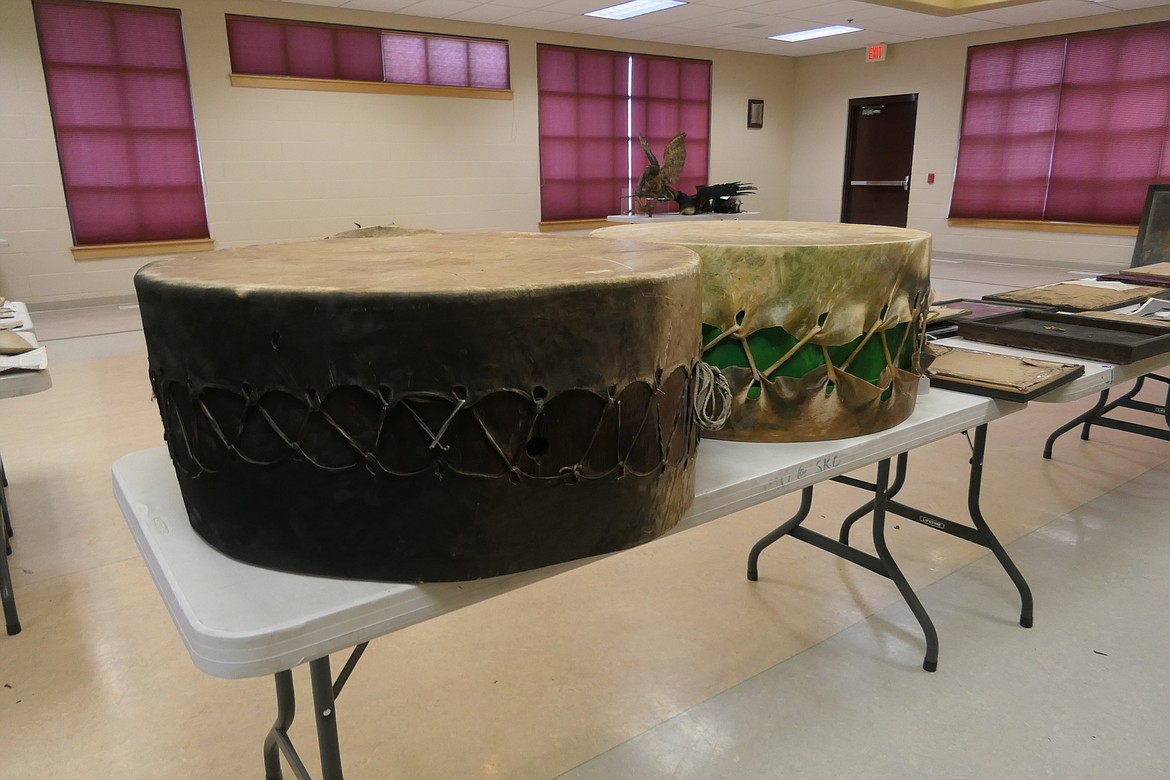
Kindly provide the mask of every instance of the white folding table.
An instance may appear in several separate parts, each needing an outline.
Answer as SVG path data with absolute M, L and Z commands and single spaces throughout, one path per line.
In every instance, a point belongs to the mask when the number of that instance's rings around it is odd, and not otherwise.
M 0 361 L 0 398 L 8 398 L 37 393 L 49 389 L 52 385 L 44 349 L 38 344 L 26 304 L 9 300 L 3 305 L 13 311 L 18 325 L 12 330 L 28 342 L 33 351 L 20 356 L 4 356 Z M 9 540 L 14 534 L 6 494 L 8 482 L 2 456 L 0 456 L 0 534 L 4 542 L 4 555 L 0 555 L 0 598 L 8 636 L 18 634 L 21 630 L 7 557 L 12 552 Z M 9 367 L 7 363 L 16 366 L 25 365 L 29 368 Z
M 324 779 L 342 778 L 335 717 L 335 700 L 366 644 L 374 638 L 589 562 L 577 561 L 529 572 L 469 582 L 414 585 L 321 578 L 269 570 L 234 561 L 206 544 L 191 528 L 165 447 L 128 454 L 113 464 L 113 489 L 142 555 L 196 666 L 209 674 L 230 679 L 274 674 L 277 688 L 277 719 L 264 744 L 267 778 L 282 778 L 279 756 L 282 752 L 299 778 L 309 775 L 286 734 L 295 708 L 291 668 L 309 662 Z M 990 422 L 1025 405 L 932 388 L 918 397 L 913 416 L 891 430 L 837 441 L 775 444 L 703 440 L 697 453 L 697 494 L 692 508 L 674 531 L 678 532 L 793 491 L 804 491 L 802 507 L 810 502 L 814 484 L 836 478 L 874 492 L 876 498 L 859 512 L 874 511 L 877 557 L 801 528 L 802 515 L 790 519 L 753 549 L 748 571 L 751 579 L 762 546 L 789 534 L 893 579 L 922 625 L 928 644 L 924 667 L 932 670 L 938 651 L 933 625 L 884 546 L 880 515 L 904 507 L 893 501 L 888 479 L 890 459 L 957 432 L 976 430 L 969 505 L 977 527 L 970 528 L 913 508 L 911 519 L 992 548 L 1021 592 L 1021 624 L 1031 623 L 1031 597 L 1023 580 L 977 512 L 985 426 Z M 1088 367 L 1084 376 L 1065 386 L 1066 395 L 1092 393 L 1113 380 L 1109 366 Z M 878 462 L 879 481 L 870 485 L 845 476 L 847 472 Z M 331 677 L 328 654 L 353 647 L 352 654 L 335 682 Z

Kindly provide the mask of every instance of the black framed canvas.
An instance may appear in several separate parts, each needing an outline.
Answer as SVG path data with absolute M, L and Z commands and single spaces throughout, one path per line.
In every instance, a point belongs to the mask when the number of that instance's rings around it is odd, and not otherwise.
M 1170 261 L 1170 183 L 1150 185 L 1148 191 L 1131 262 L 1131 268 Z

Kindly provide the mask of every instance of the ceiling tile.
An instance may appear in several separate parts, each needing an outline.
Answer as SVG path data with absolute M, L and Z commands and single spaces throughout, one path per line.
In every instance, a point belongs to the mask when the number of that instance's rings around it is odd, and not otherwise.
M 905 12 L 900 14 L 882 18 L 866 26 L 867 30 L 881 32 L 898 33 L 915 37 L 940 37 L 981 31 L 1001 27 L 1001 24 L 990 20 L 973 18 L 969 16 L 935 17 L 909 12 Z
M 456 20 L 483 23 L 496 23 L 505 18 L 516 15 L 520 10 L 514 7 L 507 7 L 486 3 L 482 3 L 463 11 L 448 16 L 447 18 Z
M 786 17 L 822 22 L 826 24 L 844 24 L 851 18 L 856 26 L 863 26 L 867 21 L 904 13 L 899 9 L 848 0 L 836 0 L 836 2 L 823 3 L 801 9 L 795 9 L 785 12 Z
M 518 14 L 506 18 L 500 22 L 506 25 L 543 29 L 546 24 L 557 23 L 563 23 L 566 19 L 570 18 L 570 14 L 555 13 L 538 9 L 520 11 Z
M 418 0 L 349 0 L 349 2 L 344 2 L 342 6 L 347 9 L 386 12 L 396 12 L 405 7 L 414 4 Z M 294 0 L 297 2 L 304 2 L 304 0 Z
M 986 11 L 970 14 L 971 17 L 1007 25 L 1020 25 L 1036 23 L 1059 19 L 1072 18 L 1102 14 L 1112 13 L 1114 9 L 1084 0 L 1042 0 L 1041 2 Z
M 421 0 L 398 10 L 397 12 L 408 15 L 423 16 L 435 18 L 445 18 L 453 14 L 468 10 L 475 7 L 479 4 L 470 0 Z
M 687 17 L 679 15 L 668 20 L 664 17 L 663 24 L 684 29 L 716 29 L 725 31 L 735 25 L 754 22 L 767 23 L 767 18 L 762 15 L 733 10 L 725 10 L 715 14 L 698 17 Z M 743 31 L 748 34 L 753 31 Z

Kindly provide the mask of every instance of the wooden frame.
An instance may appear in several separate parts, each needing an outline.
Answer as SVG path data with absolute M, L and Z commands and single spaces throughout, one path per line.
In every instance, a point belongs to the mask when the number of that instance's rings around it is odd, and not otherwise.
M 1141 220 L 1138 230 L 1130 267 L 1136 267 L 1170 261 L 1170 183 L 1149 185 Z
M 747 128 L 763 128 L 763 119 L 764 101 L 759 99 L 748 99 Z

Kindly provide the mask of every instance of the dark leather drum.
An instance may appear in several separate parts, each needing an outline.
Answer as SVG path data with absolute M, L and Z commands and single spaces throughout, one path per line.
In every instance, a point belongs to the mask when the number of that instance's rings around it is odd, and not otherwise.
M 697 432 L 692 415 L 692 375 L 700 354 L 700 285 L 698 256 L 681 247 L 529 234 L 450 234 L 381 238 L 350 238 L 244 248 L 167 259 L 144 266 L 135 277 L 149 353 L 150 377 L 191 524 L 208 543 L 242 561 L 301 573 L 397 581 L 446 581 L 489 577 L 622 549 L 653 539 L 675 525 L 693 500 Z

